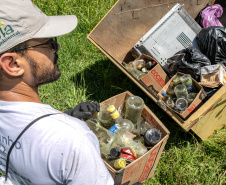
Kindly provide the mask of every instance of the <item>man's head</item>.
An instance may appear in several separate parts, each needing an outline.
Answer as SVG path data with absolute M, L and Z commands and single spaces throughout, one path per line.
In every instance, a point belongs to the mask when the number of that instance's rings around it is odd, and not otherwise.
M 54 38 L 58 36 L 66 34 L 72 31 L 77 26 L 77 19 L 75 15 L 53 16 L 47 16 L 29 0 L 5 0 L 1 2 L 0 9 L 0 73 L 2 73 L 11 79 L 23 76 L 23 79 L 28 80 L 28 84 L 36 86 L 37 85 L 53 81 L 59 78 L 60 72 L 57 66 L 57 51 L 59 46 Z M 31 75 L 25 72 L 26 70 L 31 70 Z

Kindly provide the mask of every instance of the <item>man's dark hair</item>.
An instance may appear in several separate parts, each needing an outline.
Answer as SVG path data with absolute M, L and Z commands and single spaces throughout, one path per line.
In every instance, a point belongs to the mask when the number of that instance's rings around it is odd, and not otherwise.
M 14 51 L 15 50 L 22 48 L 27 47 L 27 42 L 26 41 L 22 43 L 21 43 L 6 51 L 2 53 L 0 53 L 0 57 L 5 53 L 9 52 L 9 53 Z M 15 51 L 15 53 L 17 53 L 21 55 L 22 57 L 26 52 L 27 50 L 26 49 L 24 50 Z

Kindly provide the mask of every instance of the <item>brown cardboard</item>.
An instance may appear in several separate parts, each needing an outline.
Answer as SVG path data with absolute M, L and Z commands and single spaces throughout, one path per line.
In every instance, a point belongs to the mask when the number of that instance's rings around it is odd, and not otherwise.
M 169 80 L 169 78 L 158 62 L 157 60 L 156 60 L 152 57 L 145 54 L 143 54 L 134 60 L 136 60 L 145 59 L 150 61 L 154 61 L 157 63 L 145 76 L 141 78 L 140 83 L 142 83 L 144 87 L 146 87 L 157 99 L 157 95 L 160 91 L 165 85 Z
M 198 91 L 199 92 L 194 100 L 188 108 L 181 114 L 177 112 L 173 109 L 169 107 L 170 109 L 179 115 L 184 119 L 185 119 L 193 113 L 197 108 L 197 107 L 201 106 L 203 101 L 207 95 L 206 94 L 201 85 L 199 85 L 199 83 L 192 78 L 193 85 L 195 85 L 195 86 Z M 160 90 L 166 92 L 171 82 L 175 77 L 179 75 L 179 76 L 183 76 L 185 74 L 178 72 L 177 74 L 173 76 L 163 88 L 164 89 Z M 159 98 L 164 101 L 164 98 L 160 91 L 160 93 L 158 95 Z M 165 106 L 167 106 L 166 103 Z
M 158 97 L 140 81 L 137 80 L 120 64 L 124 61 L 129 61 L 131 58 L 130 50 L 148 30 L 150 30 L 167 12 L 177 3 L 184 4 L 184 8 L 194 19 L 202 9 L 209 3 L 213 5 L 215 0 L 204 0 L 200 1 L 194 0 L 176 0 L 172 1 L 164 0 L 160 1 L 144 0 L 118 0 L 116 3 L 90 33 L 87 37 L 100 51 L 104 54 L 134 83 L 148 96 L 185 131 L 189 131 L 191 129 L 203 140 L 207 139 L 214 131 L 216 129 L 222 128 L 224 125 L 224 111 L 220 111 L 212 119 L 206 119 L 210 113 L 215 112 L 215 107 L 225 107 L 226 107 L 225 95 L 222 102 L 217 100 L 221 100 L 226 91 L 226 85 L 222 86 L 215 94 L 189 117 L 185 120 L 160 101 Z M 204 128 L 209 127 L 205 129 L 194 129 L 197 128 Z
M 153 176 L 161 155 L 170 133 L 169 132 L 168 130 L 163 124 L 155 115 L 145 104 L 143 109 L 142 116 L 151 124 L 156 128 L 160 130 L 162 134 L 162 140 L 152 148 L 145 154 L 127 166 L 123 169 L 117 171 L 110 166 L 109 164 L 104 161 L 115 182 L 115 185 L 123 184 L 127 184 L 130 185 L 135 183 L 136 182 L 142 182 Z M 108 99 L 103 102 L 100 103 L 100 105 L 109 104 L 113 104 L 118 110 L 118 107 L 129 97 L 134 95 L 127 91 L 125 92 L 117 95 Z

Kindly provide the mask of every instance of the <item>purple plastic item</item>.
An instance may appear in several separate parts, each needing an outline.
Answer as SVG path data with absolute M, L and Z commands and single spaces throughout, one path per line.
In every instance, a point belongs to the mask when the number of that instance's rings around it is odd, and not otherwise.
M 201 15 L 203 20 L 202 25 L 203 23 L 203 28 L 205 28 L 213 26 L 217 26 L 224 27 L 221 23 L 217 18 L 222 16 L 223 12 L 223 8 L 218 4 L 214 4 L 213 6 L 209 6 L 202 11 Z

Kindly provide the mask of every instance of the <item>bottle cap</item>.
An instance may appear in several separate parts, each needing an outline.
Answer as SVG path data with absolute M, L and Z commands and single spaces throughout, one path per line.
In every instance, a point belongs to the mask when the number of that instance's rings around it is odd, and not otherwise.
M 153 146 L 158 143 L 161 139 L 161 133 L 158 129 L 154 128 L 151 128 L 147 130 L 144 135 L 145 143 L 149 146 Z
M 114 109 L 116 109 L 114 105 L 110 105 L 107 107 L 107 111 L 112 112 L 116 110 Z
M 119 169 L 121 169 L 125 167 L 126 165 L 126 160 L 122 158 L 118 159 L 114 162 L 114 168 L 118 170 Z
M 121 154 L 121 148 L 115 147 L 116 148 L 112 148 L 110 151 L 110 155 L 114 157 L 119 157 Z
M 118 111 L 113 112 L 115 113 L 110 114 L 112 118 L 113 119 L 117 119 L 120 115 Z

